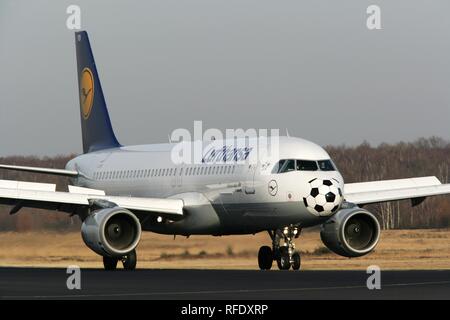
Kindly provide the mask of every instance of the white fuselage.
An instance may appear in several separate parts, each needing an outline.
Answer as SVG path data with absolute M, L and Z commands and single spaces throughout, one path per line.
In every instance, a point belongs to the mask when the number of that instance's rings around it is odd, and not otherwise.
M 295 170 L 279 173 L 273 171 L 279 160 L 290 159 L 310 161 L 329 160 L 329 156 L 325 150 L 319 146 L 303 139 L 287 137 L 280 137 L 276 154 L 258 156 L 256 161 L 250 162 L 242 158 L 238 161 L 233 157 L 218 162 L 218 157 L 211 157 L 210 148 L 203 144 L 203 160 L 196 163 L 177 163 L 174 159 L 174 149 L 178 144 L 158 144 L 115 148 L 85 154 L 72 159 L 65 168 L 79 171 L 82 175 L 72 182 L 79 186 L 103 190 L 109 195 L 158 198 L 165 197 L 181 198 L 184 202 L 186 218 L 181 221 L 156 221 L 151 219 L 142 225 L 143 229 L 168 234 L 219 234 L 253 233 L 292 224 L 296 224 L 305 227 L 321 223 L 330 216 L 331 212 L 318 213 L 307 210 L 304 199 L 309 193 L 311 188 L 309 182 L 315 179 L 332 179 L 339 188 L 343 188 L 343 178 L 337 170 L 329 171 L 315 170 L 311 171 Z M 232 146 L 236 141 L 214 141 L 214 145 Z

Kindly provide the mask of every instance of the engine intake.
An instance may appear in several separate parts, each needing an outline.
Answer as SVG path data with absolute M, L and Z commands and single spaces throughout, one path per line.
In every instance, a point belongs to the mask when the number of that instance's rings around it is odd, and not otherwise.
M 380 226 L 376 217 L 368 211 L 357 207 L 345 209 L 340 210 L 323 224 L 320 234 L 323 242 L 330 250 L 342 256 L 349 257 L 357 257 L 365 255 L 371 252 L 376 246 L 379 240 L 380 234 Z
M 127 209 L 117 207 L 112 208 L 107 208 L 96 211 L 87 217 L 83 222 L 81 230 L 82 237 L 86 245 L 95 252 L 103 256 L 120 257 L 125 255 L 135 249 L 141 237 L 141 226 L 137 217 Z

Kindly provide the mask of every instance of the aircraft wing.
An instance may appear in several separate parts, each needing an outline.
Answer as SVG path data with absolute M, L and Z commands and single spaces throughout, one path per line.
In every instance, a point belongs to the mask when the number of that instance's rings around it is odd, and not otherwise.
M 66 170 L 62 169 L 48 168 L 36 167 L 24 166 L 8 165 L 0 164 L 0 169 L 31 172 L 38 173 L 46 174 L 57 175 L 72 177 L 78 176 L 80 174 L 76 171 Z
M 344 199 L 349 202 L 362 205 L 366 204 L 400 200 L 411 199 L 413 206 L 420 204 L 426 197 L 446 194 L 450 194 L 450 184 L 443 184 L 434 176 L 430 176 L 428 177 L 424 177 L 404 179 L 387 180 L 366 182 L 345 184 L 344 191 Z
M 0 180 L 0 204 L 10 205 L 14 206 L 11 211 L 11 214 L 15 213 L 23 207 L 29 207 L 61 211 L 70 213 L 74 213 L 78 208 L 87 208 L 100 203 L 106 203 L 111 204 L 134 211 L 138 211 L 141 213 L 153 213 L 173 219 L 179 219 L 183 217 L 183 200 L 179 199 L 153 198 L 117 196 L 108 196 L 101 190 L 69 186 L 69 192 L 65 192 L 55 191 L 56 185 L 52 184 L 24 182 L 18 181 L 4 180 Z

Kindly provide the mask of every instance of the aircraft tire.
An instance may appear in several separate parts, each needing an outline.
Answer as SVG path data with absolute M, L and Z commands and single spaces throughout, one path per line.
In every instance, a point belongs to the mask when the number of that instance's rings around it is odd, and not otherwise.
M 108 271 L 116 270 L 118 261 L 118 259 L 116 258 L 111 257 L 103 256 L 103 261 L 104 269 Z
M 260 270 L 270 270 L 272 266 L 273 260 L 273 254 L 272 249 L 268 246 L 263 246 L 259 248 L 258 257 L 258 263 Z
M 292 256 L 292 269 L 295 270 L 300 270 L 301 264 L 301 257 L 299 253 L 300 252 L 294 252 L 294 254 Z
M 137 257 L 136 250 L 133 250 L 125 256 L 122 260 L 123 266 L 125 270 L 134 270 L 136 269 L 137 261 Z

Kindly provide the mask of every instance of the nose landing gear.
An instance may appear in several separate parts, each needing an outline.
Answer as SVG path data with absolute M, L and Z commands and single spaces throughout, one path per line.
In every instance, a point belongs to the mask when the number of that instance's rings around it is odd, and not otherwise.
M 258 254 L 258 264 L 261 270 L 270 270 L 272 266 L 273 260 L 277 261 L 278 268 L 281 270 L 288 270 L 292 267 L 293 270 L 299 270 L 301 266 L 301 258 L 299 252 L 295 250 L 295 245 L 293 241 L 295 239 L 300 235 L 301 229 L 298 227 L 290 225 L 286 227 L 268 232 L 272 240 L 272 248 L 265 246 L 261 247 Z M 279 244 L 282 240 L 283 244 Z

